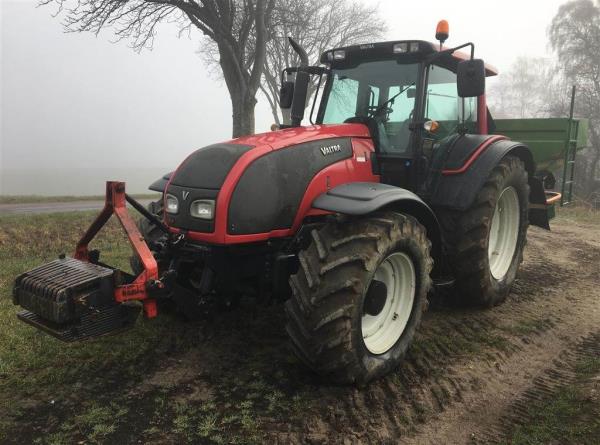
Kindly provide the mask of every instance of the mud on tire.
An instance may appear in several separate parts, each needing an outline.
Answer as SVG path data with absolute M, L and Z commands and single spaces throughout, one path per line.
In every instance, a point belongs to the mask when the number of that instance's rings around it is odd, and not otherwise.
M 462 212 L 450 211 L 439 211 L 438 217 L 444 231 L 445 238 L 449 248 L 448 252 L 449 264 L 453 271 L 456 280 L 453 298 L 457 304 L 487 307 L 498 305 L 505 300 L 515 279 L 518 268 L 523 259 L 523 254 L 528 226 L 528 214 L 529 196 L 528 175 L 522 160 L 515 156 L 508 155 L 492 171 L 471 207 Z M 517 194 L 519 206 L 518 227 L 516 247 L 506 274 L 498 280 L 491 274 L 488 250 L 493 215 L 500 195 L 508 187 L 513 187 Z
M 293 296 L 286 302 L 287 330 L 294 350 L 301 360 L 320 375 L 333 382 L 342 384 L 353 383 L 363 384 L 394 369 L 403 358 L 413 338 L 427 304 L 427 294 L 431 286 L 430 274 L 433 262 L 430 256 L 430 242 L 427 238 L 425 228 L 413 217 L 393 212 L 383 212 L 371 216 L 342 223 L 332 223 L 311 232 L 312 239 L 308 248 L 299 254 L 300 267 L 297 273 L 289 278 Z M 405 329 L 393 346 L 384 353 L 376 355 L 368 350 L 363 339 L 361 320 L 366 293 L 376 270 L 383 261 L 394 252 L 405 253 L 413 263 L 416 283 L 412 307 Z

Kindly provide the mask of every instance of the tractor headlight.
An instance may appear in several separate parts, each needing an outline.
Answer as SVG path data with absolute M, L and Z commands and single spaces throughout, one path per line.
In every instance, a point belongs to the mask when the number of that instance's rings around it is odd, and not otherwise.
M 215 200 L 197 200 L 193 201 L 190 207 L 190 213 L 192 217 L 202 219 L 208 220 L 212 220 L 214 216 Z
M 333 52 L 333 59 L 337 61 L 341 60 L 345 60 L 346 56 L 346 52 L 343 50 L 337 50 Z
M 408 42 L 404 42 L 400 43 L 394 44 L 393 48 L 393 52 L 397 54 L 407 53 L 409 49 L 409 47 Z
M 177 214 L 179 210 L 179 204 L 178 199 L 174 196 L 170 194 L 166 194 L 166 212 L 170 214 Z

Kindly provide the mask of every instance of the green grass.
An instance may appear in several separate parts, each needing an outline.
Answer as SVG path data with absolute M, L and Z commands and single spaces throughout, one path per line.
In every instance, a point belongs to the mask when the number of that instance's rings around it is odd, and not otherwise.
M 527 319 L 513 321 L 508 325 L 503 327 L 504 331 L 517 335 L 530 335 L 536 333 L 542 332 L 548 329 L 554 325 L 551 319 L 546 317 L 541 318 Z
M 578 361 L 574 367 L 578 377 L 575 382 L 562 388 L 552 397 L 545 400 L 532 402 L 528 411 L 529 420 L 523 425 L 515 429 L 509 443 L 515 445 L 542 445 L 547 444 L 598 445 L 600 441 L 600 396 L 591 397 L 591 379 L 600 379 L 600 357 L 588 357 Z
M 103 195 L 81 196 L 51 196 L 29 195 L 0 195 L 0 204 L 22 204 L 68 202 L 81 201 L 93 201 L 104 200 L 105 196 Z M 147 194 L 139 194 L 131 195 L 136 199 L 158 199 L 161 195 L 154 193 L 149 193 Z

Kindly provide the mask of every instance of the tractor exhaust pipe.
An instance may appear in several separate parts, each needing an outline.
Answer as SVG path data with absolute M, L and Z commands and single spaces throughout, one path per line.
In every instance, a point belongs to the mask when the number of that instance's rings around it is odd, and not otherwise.
M 306 106 L 307 95 L 310 78 L 309 74 L 306 69 L 308 66 L 308 56 L 305 50 L 296 42 L 290 37 L 288 37 L 290 44 L 294 50 L 300 57 L 300 65 L 297 71 L 295 82 L 293 99 L 291 109 L 291 127 L 299 127 L 303 119 Z

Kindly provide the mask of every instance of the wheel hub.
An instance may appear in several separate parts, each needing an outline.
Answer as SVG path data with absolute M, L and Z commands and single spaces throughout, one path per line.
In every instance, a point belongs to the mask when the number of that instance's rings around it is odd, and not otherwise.
M 393 347 L 400 338 L 406 327 L 411 315 L 416 291 L 416 279 L 415 268 L 411 259 L 406 253 L 397 252 L 388 256 L 378 267 L 369 286 L 364 302 L 361 324 L 363 340 L 368 350 L 374 354 L 383 354 Z
M 385 283 L 374 279 L 370 284 L 369 289 L 365 298 L 364 307 L 364 313 L 372 316 L 376 316 L 381 313 L 385 305 L 387 297 L 387 287 Z

